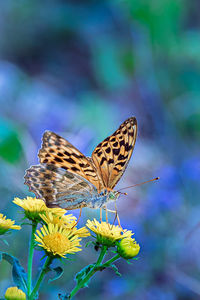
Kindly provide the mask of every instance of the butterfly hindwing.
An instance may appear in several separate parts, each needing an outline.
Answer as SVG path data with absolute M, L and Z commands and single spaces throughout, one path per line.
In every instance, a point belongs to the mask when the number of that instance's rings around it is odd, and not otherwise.
M 88 206 L 88 202 L 92 197 L 94 198 L 98 193 L 96 187 L 88 181 L 82 177 L 78 175 L 63 169 L 59 168 L 54 165 L 46 164 L 42 164 L 33 166 L 26 171 L 25 178 L 25 184 L 29 185 L 29 190 L 35 193 L 36 196 L 45 200 L 47 207 L 53 207 L 58 206 L 67 209 L 73 209 L 81 207 Z
M 83 177 L 90 182 L 96 186 L 99 191 L 102 187 L 102 183 L 94 167 L 90 161 L 77 149 L 65 139 L 54 133 L 50 131 L 46 131 L 43 136 L 43 140 L 42 147 L 40 150 L 38 155 L 40 160 L 40 163 L 51 164 L 55 165 L 57 167 L 62 168 L 69 171 L 79 175 Z
M 131 117 L 121 124 L 119 128 L 110 136 L 108 137 L 96 147 L 92 154 L 92 159 L 99 175 L 101 178 L 105 187 L 108 188 L 113 189 L 123 174 L 127 166 L 129 161 L 132 154 L 136 139 L 137 131 L 137 122 L 135 117 Z

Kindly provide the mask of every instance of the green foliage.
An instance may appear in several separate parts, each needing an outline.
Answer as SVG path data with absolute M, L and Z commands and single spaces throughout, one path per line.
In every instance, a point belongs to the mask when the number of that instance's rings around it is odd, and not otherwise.
M 52 267 L 50 265 L 48 268 L 48 272 L 49 271 L 55 272 L 55 276 L 47 281 L 49 282 L 47 283 L 50 283 L 58 279 L 63 275 L 63 271 L 62 267 L 59 266 L 54 268 L 50 268 Z
M 12 274 L 13 280 L 17 287 L 25 292 L 26 292 L 27 288 L 27 275 L 24 269 L 20 264 L 19 260 L 13 256 L 9 254 L 4 252 L 0 252 L 0 262 L 2 259 L 6 261 L 10 264 L 12 265 Z
M 76 275 L 75 279 L 77 283 L 77 285 L 80 284 L 83 279 L 87 276 L 90 271 L 94 268 L 95 264 L 91 264 L 89 265 L 84 268 L 79 272 Z M 80 286 L 83 287 L 88 287 L 88 280 L 84 285 Z
M 109 268 L 113 268 L 112 269 L 115 273 L 116 275 L 121 277 L 122 276 L 120 272 L 118 270 L 117 266 L 114 264 L 113 264 L 109 266 L 111 267 Z
M 22 148 L 21 144 L 19 140 L 18 134 L 15 127 L 9 122 L 3 119 L 0 119 L 0 157 L 1 157 L 8 162 L 13 164 L 19 161 L 20 158 L 22 154 Z
M 137 20 L 141 24 L 145 25 L 145 29 L 149 31 L 149 35 L 153 44 L 159 47 L 162 47 L 162 50 L 166 51 L 171 41 L 175 41 L 176 38 L 179 33 L 180 26 L 179 26 L 184 7 L 183 2 L 185 1 L 175 0 L 165 0 L 159 1 L 155 0 L 151 1 L 145 0 L 137 0 L 135 1 L 129 0 L 124 2 L 129 5 L 129 10 L 133 21 Z

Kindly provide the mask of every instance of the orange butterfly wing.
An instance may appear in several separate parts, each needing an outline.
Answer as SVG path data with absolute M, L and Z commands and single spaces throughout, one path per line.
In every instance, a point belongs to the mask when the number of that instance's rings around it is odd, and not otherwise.
M 54 165 L 57 167 L 62 168 L 68 171 L 79 175 L 83 177 L 93 184 L 96 188 L 100 191 L 103 185 L 101 180 L 99 177 L 95 168 L 89 159 L 88 159 L 77 149 L 65 139 L 54 133 L 50 131 L 46 131 L 43 136 L 43 140 L 42 147 L 39 152 L 38 155 L 41 163 Z
M 136 139 L 137 133 L 137 122 L 135 117 L 131 117 L 122 123 L 118 129 L 110 136 L 108 137 L 96 147 L 92 154 L 92 158 L 93 162 L 102 181 L 105 187 L 109 189 L 113 189 L 123 174 L 127 166 L 132 154 L 134 147 Z

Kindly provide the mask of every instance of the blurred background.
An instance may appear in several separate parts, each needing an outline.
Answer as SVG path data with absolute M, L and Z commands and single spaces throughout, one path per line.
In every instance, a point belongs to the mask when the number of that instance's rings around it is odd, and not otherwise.
M 200 299 L 200 258 L 199 254 L 200 240 L 200 183 L 200 29 L 200 2 L 196 0 L 129 0 L 97 1 L 93 0 L 69 1 L 8 0 L 0 2 L 0 140 L 0 212 L 15 220 L 19 224 L 21 216 L 12 201 L 15 196 L 23 198 L 30 194 L 23 178 L 25 169 L 38 162 L 37 153 L 41 143 L 41 138 L 45 130 L 52 130 L 66 138 L 85 154 L 90 155 L 97 144 L 116 130 L 125 119 L 131 116 L 136 116 L 139 128 L 138 136 L 134 152 L 128 168 L 117 187 L 121 188 L 159 176 L 161 180 L 127 190 L 129 196 L 123 196 L 118 202 L 118 209 L 123 227 L 134 231 L 136 240 L 141 244 L 140 258 L 131 265 L 121 262 L 116 263 L 123 275 L 120 279 L 110 270 L 100 273 L 91 281 L 89 289 L 83 289 L 75 299 L 150 300 L 187 300 Z M 97 254 L 91 247 L 74 256 L 75 261 L 64 264 L 65 273 L 62 278 L 42 287 L 40 300 L 57 299 L 58 292 L 65 293 L 74 286 L 73 275 L 87 264 L 95 261 Z M 21 232 L 14 232 L 8 237 L 9 247 L 1 243 L 1 250 L 9 252 L 19 258 L 26 269 L 26 264 L 29 227 L 25 225 Z M 0 297 L 3 297 L 6 288 L 12 285 L 10 265 L 3 261 L 0 266 Z M 98 211 L 84 209 L 80 225 L 84 225 L 88 217 L 99 217 Z M 35 256 L 36 269 L 40 262 L 41 252 Z M 73 211 L 77 216 L 80 211 Z

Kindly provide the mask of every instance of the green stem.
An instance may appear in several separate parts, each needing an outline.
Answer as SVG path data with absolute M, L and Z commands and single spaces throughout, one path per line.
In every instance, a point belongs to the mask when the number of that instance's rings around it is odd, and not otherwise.
M 96 263 L 92 269 L 90 271 L 77 285 L 71 292 L 69 298 L 70 299 L 77 293 L 79 289 L 81 289 L 98 270 L 99 267 L 107 251 L 107 247 L 106 246 L 102 246 L 100 254 L 98 259 Z
M 118 260 L 121 256 L 118 254 L 116 254 L 116 255 L 107 261 L 103 264 L 100 266 L 103 268 L 109 267 L 114 261 Z
M 95 267 L 99 266 L 101 263 L 107 251 L 107 247 L 106 246 L 102 246 L 100 254 L 98 259 L 95 265 Z
M 43 279 L 45 274 L 46 274 L 47 267 L 51 264 L 52 260 L 52 258 L 48 256 L 46 259 L 46 260 L 42 268 L 36 283 L 34 288 L 30 296 L 29 300 L 33 300 L 34 299 L 37 292 Z
M 34 246 L 34 235 L 36 231 L 37 225 L 37 223 L 33 222 L 32 225 L 32 230 L 30 240 L 29 246 L 28 263 L 28 274 L 27 289 L 28 295 L 29 297 L 31 293 L 32 283 L 32 266 L 33 262 Z

